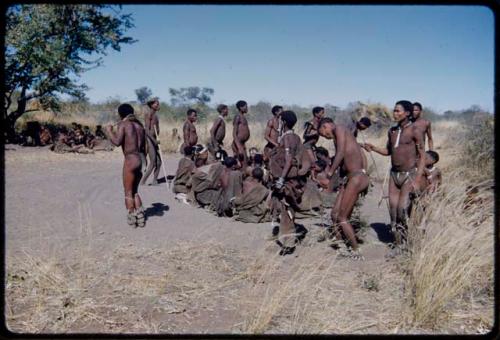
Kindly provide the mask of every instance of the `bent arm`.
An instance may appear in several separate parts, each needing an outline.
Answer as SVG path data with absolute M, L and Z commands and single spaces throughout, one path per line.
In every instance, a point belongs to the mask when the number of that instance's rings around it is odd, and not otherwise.
M 107 136 L 111 143 L 115 145 L 116 146 L 121 146 L 123 143 L 125 133 L 123 124 L 120 124 L 118 128 L 118 130 L 116 134 L 110 129 L 106 131 Z
M 309 138 L 319 136 L 318 132 L 315 130 L 313 130 L 313 125 L 311 123 L 307 123 L 307 126 L 303 136 L 305 138 Z

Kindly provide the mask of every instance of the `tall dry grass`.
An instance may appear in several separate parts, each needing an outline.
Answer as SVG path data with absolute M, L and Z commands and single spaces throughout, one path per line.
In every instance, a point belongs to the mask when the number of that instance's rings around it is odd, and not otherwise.
M 476 125 L 462 126 L 458 123 L 444 123 L 440 128 L 449 134 L 442 134 L 443 142 L 440 152 L 443 162 L 436 164 L 443 170 L 443 184 L 438 191 L 421 200 L 414 208 L 409 225 L 409 256 L 405 265 L 408 280 L 406 287 L 408 306 L 405 311 L 405 325 L 410 329 L 433 329 L 439 331 L 447 331 L 456 327 L 455 332 L 461 332 L 459 326 L 464 323 L 472 324 L 481 333 L 487 332 L 493 325 L 493 264 L 494 230 L 493 160 L 490 156 L 492 151 L 493 127 L 489 120 Z

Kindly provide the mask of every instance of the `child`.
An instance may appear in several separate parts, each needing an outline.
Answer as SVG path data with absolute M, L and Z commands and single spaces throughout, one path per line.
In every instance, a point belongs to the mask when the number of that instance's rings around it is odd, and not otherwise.
M 430 150 L 426 151 L 425 158 L 425 163 L 424 174 L 426 178 L 425 184 L 424 193 L 434 193 L 441 184 L 442 179 L 441 172 L 435 165 L 439 160 L 439 154 L 434 151 Z

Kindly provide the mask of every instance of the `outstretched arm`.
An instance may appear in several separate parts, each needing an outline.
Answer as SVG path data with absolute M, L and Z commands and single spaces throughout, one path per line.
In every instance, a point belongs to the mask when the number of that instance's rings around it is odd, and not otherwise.
M 123 142 L 125 133 L 123 124 L 119 124 L 117 133 L 115 134 L 113 130 L 113 126 L 112 125 L 108 125 L 105 130 L 105 132 L 108 138 L 111 142 L 113 144 L 116 146 L 121 146 Z
M 384 148 L 377 147 L 369 143 L 364 143 L 362 146 L 363 148 L 369 152 L 373 151 L 380 154 L 384 156 L 389 156 L 390 154 L 390 131 L 388 134 L 387 144 L 386 142 L 386 147 Z
M 426 133 L 428 140 L 429 150 L 434 150 L 432 134 L 431 129 L 431 123 L 429 120 L 429 124 L 428 127 L 426 131 Z M 425 146 L 424 147 L 425 149 Z

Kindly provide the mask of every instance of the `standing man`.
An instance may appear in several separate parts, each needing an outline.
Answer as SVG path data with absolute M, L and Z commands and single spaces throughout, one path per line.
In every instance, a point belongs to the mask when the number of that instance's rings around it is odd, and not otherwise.
M 124 155 L 123 178 L 123 183 L 125 194 L 125 205 L 128 212 L 127 220 L 129 225 L 133 225 L 137 227 L 145 227 L 145 217 L 141 199 L 138 193 L 138 188 L 142 175 L 141 169 L 142 167 L 142 161 L 145 150 L 145 131 L 143 126 L 135 116 L 134 111 L 132 106 L 128 104 L 123 104 L 118 107 L 118 113 L 121 119 L 118 125 L 117 132 L 115 133 L 112 125 L 107 126 L 105 131 L 108 138 L 115 146 L 121 146 Z
M 396 102 L 393 112 L 393 118 L 397 122 L 397 126 L 391 127 L 388 132 L 388 139 L 385 148 L 376 147 L 371 144 L 367 143 L 364 146 L 367 151 L 374 151 L 385 156 L 391 156 L 391 161 L 392 167 L 390 171 L 389 190 L 389 205 L 392 231 L 395 237 L 395 246 L 393 250 L 389 255 L 393 256 L 400 252 L 404 244 L 407 231 L 407 220 L 411 205 L 410 194 L 417 191 L 422 185 L 425 161 L 425 156 L 421 130 L 413 124 L 410 119 L 413 109 L 412 103 L 405 100 Z
M 233 121 L 233 139 L 232 148 L 235 159 L 236 158 L 241 162 L 243 167 L 247 165 L 248 157 L 245 144 L 250 137 L 250 133 L 248 123 L 245 115 L 248 111 L 247 102 L 241 100 L 236 103 L 236 105 L 238 112 Z
M 332 221 L 341 227 L 343 233 L 348 240 L 352 249 L 348 254 L 342 254 L 357 259 L 363 259 L 358 249 L 358 244 L 353 227 L 349 221 L 355 204 L 360 194 L 368 188 L 369 180 L 363 165 L 363 158 L 361 148 L 354 137 L 352 133 L 347 127 L 340 125 L 334 123 L 332 119 L 327 117 L 322 119 L 319 124 L 318 129 L 319 135 L 327 139 L 333 139 L 335 147 L 336 153 L 329 171 L 328 177 L 332 177 L 337 169 L 341 167 L 344 172 L 343 185 L 337 197 L 332 210 Z M 340 239 L 340 235 L 336 229 L 335 231 L 337 239 Z
M 160 142 L 159 135 L 160 132 L 158 115 L 155 113 L 160 110 L 160 105 L 158 97 L 152 97 L 147 100 L 144 110 L 145 129 L 146 137 L 146 155 L 149 160 L 147 169 L 142 179 L 140 184 L 144 185 L 147 179 L 154 170 L 152 185 L 158 185 L 158 176 L 160 172 L 161 164 L 161 159 L 159 147 Z
M 314 153 L 315 146 L 319 139 L 318 129 L 320 120 L 324 117 L 325 112 L 323 107 L 314 107 L 312 111 L 313 117 L 312 119 L 304 124 L 304 132 L 303 136 L 304 142 L 304 147 L 306 148 L 307 152 L 310 157 L 312 163 L 316 162 L 316 157 Z
M 226 132 L 224 119 L 228 114 L 228 109 L 227 105 L 219 104 L 217 108 L 219 115 L 214 122 L 212 127 L 210 131 L 210 141 L 208 144 L 208 148 L 213 157 L 221 150 L 223 145 L 223 141 L 225 137 Z
M 422 135 L 423 145 L 422 145 L 425 151 L 425 144 L 426 136 L 427 134 L 429 150 L 433 150 L 433 140 L 431 130 L 431 122 L 423 118 L 422 117 L 422 105 L 416 101 L 413 105 L 413 109 L 411 119 L 415 127 L 419 130 Z
M 186 120 L 183 126 L 183 143 L 181 146 L 180 151 L 183 155 L 184 151 L 184 147 L 189 146 L 193 147 L 198 143 L 198 138 L 195 125 L 194 124 L 197 120 L 197 111 L 193 109 L 188 109 L 186 114 L 187 116 Z
M 283 110 L 282 106 L 277 105 L 272 108 L 272 113 L 273 117 L 268 120 L 265 132 L 264 139 L 268 142 L 264 148 L 263 153 L 264 158 L 264 162 L 267 163 L 270 157 L 270 153 L 274 148 L 278 146 L 280 141 L 282 130 L 281 121 L 280 116 Z

